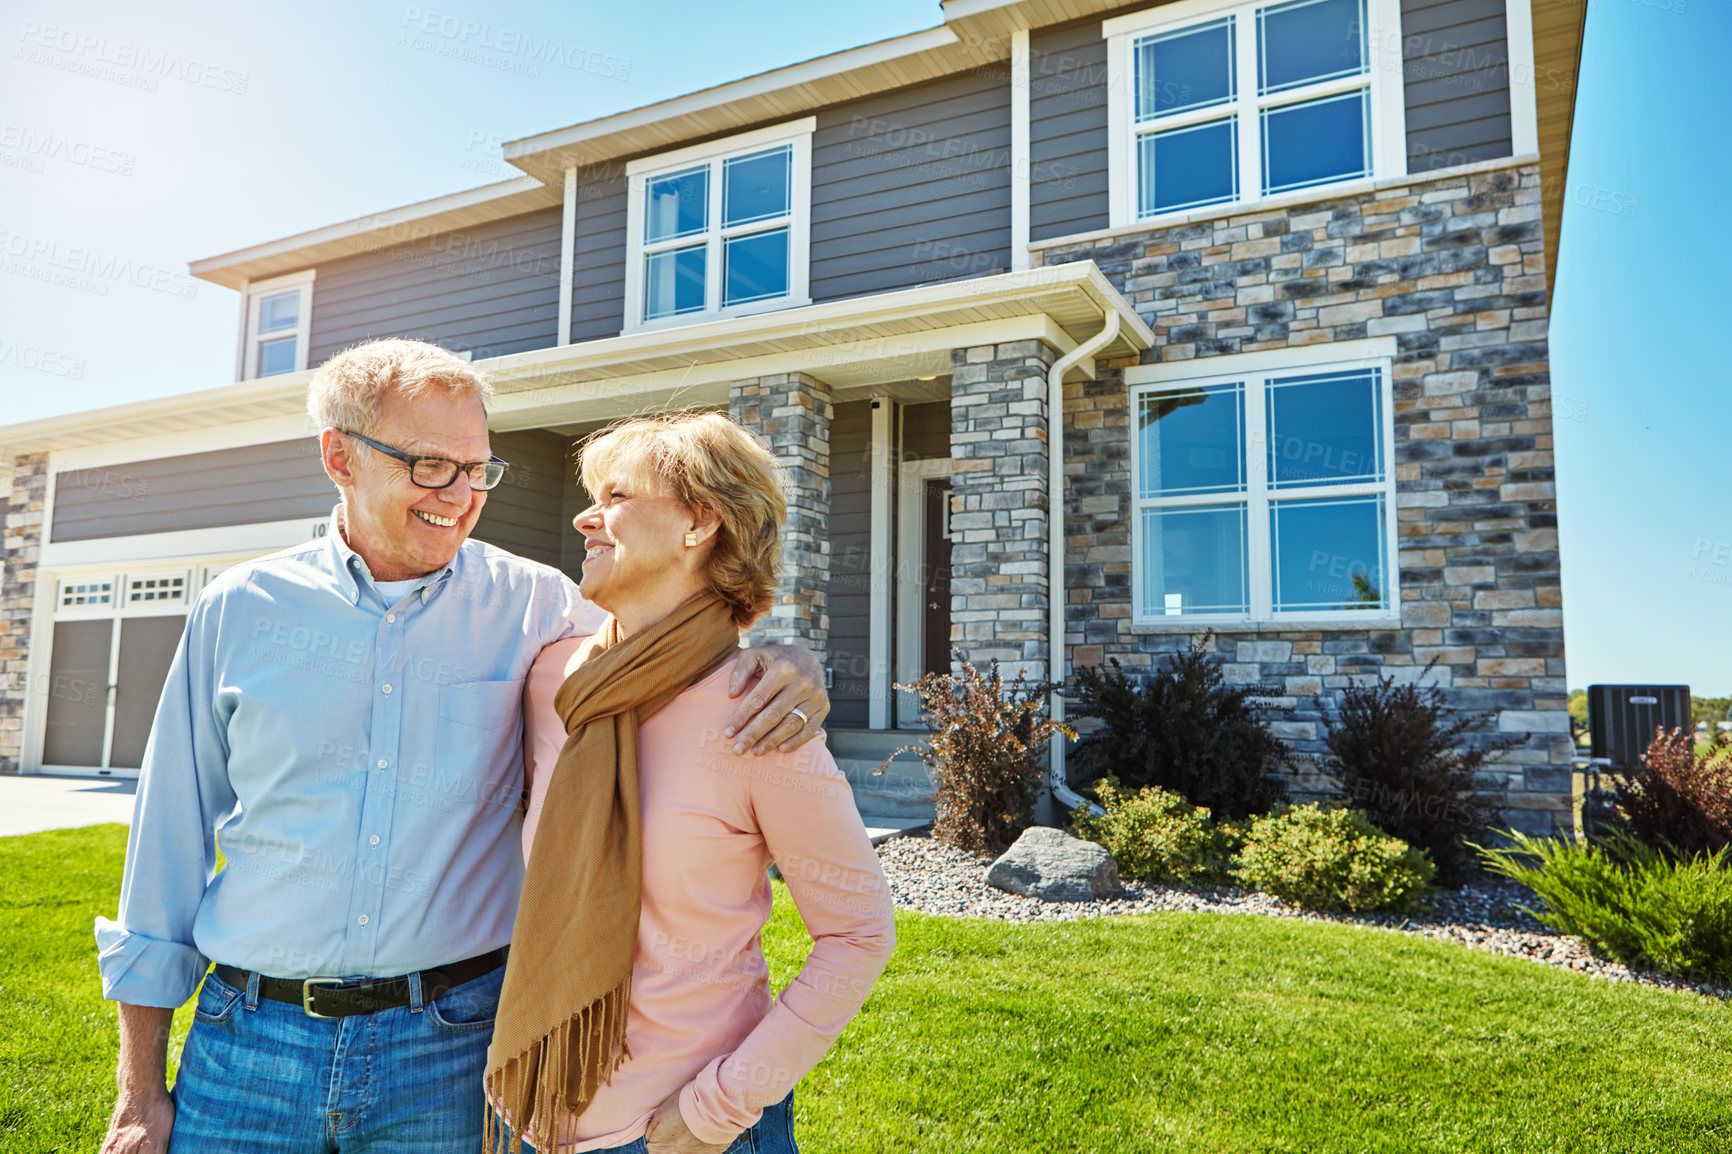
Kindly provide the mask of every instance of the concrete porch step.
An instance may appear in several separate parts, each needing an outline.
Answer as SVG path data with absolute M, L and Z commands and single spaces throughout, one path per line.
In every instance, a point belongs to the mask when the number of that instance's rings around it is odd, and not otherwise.
M 887 823 L 918 824 L 931 821 L 936 813 L 932 803 L 933 785 L 924 763 L 913 753 L 900 754 L 880 776 L 874 772 L 888 755 L 901 746 L 915 744 L 925 737 L 925 731 L 891 730 L 828 730 L 829 748 L 849 783 L 857 806 L 863 815 L 871 815 Z
M 891 838 L 910 830 L 916 830 L 929 827 L 931 823 L 931 818 L 917 818 L 899 817 L 871 814 L 861 814 L 872 844 L 876 846 Z

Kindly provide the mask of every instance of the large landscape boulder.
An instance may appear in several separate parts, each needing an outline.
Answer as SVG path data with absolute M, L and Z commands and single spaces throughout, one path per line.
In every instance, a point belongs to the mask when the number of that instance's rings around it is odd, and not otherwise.
M 1011 893 L 1052 901 L 1084 901 L 1117 896 L 1124 893 L 1115 861 L 1101 845 L 1074 837 L 1057 828 L 1038 826 L 1027 829 L 1010 848 L 989 867 L 985 876 L 988 884 Z

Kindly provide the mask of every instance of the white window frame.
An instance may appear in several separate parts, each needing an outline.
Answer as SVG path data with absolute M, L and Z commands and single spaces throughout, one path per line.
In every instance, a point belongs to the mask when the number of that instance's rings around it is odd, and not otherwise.
M 122 575 L 112 572 L 66 574 L 56 579 L 52 615 L 52 620 L 99 619 L 116 617 L 118 608 L 123 605 L 124 581 Z M 109 584 L 107 603 L 91 603 L 80 605 L 64 605 L 66 597 L 73 592 L 68 586 L 100 585 Z
M 312 289 L 315 278 L 315 270 L 304 271 L 248 283 L 246 290 L 240 371 L 239 380 L 259 379 L 258 368 L 260 303 L 263 298 L 299 288 L 300 298 L 295 334 L 296 356 L 294 371 L 304 371 L 308 366 L 308 351 Z M 271 339 L 277 339 L 284 334 L 271 334 Z
M 1342 185 L 1406 175 L 1405 114 L 1401 58 L 1399 0 L 1367 0 L 1366 71 L 1263 96 L 1258 96 L 1257 10 L 1281 4 L 1285 0 L 1182 0 L 1176 3 L 1103 21 L 1102 33 L 1108 44 L 1109 215 L 1110 227 L 1159 226 L 1192 217 L 1231 214 L 1267 201 L 1324 197 Z M 1144 217 L 1138 215 L 1138 125 L 1135 115 L 1134 43 L 1141 38 L 1230 16 L 1235 20 L 1235 69 L 1238 87 L 1233 101 L 1174 114 L 1142 126 L 1146 130 L 1166 130 L 1217 120 L 1231 112 L 1237 118 L 1238 198 Z M 1262 111 L 1352 91 L 1369 87 L 1371 172 L 1327 183 L 1263 194 Z
M 1251 626 L 1272 631 L 1313 627 L 1395 628 L 1400 626 L 1401 594 L 1396 486 L 1392 365 L 1396 350 L 1393 337 L 1127 368 L 1129 409 L 1132 625 L 1148 631 L 1194 631 L 1211 626 L 1233 628 Z M 1246 548 L 1249 612 L 1244 614 L 1152 614 L 1145 611 L 1143 514 L 1146 509 L 1199 506 L 1218 502 L 1211 497 L 1143 497 L 1140 490 L 1142 445 L 1137 415 L 1143 396 L 1237 382 L 1243 382 L 1247 531 Z M 1384 475 L 1382 481 L 1276 490 L 1268 486 L 1265 385 L 1270 378 L 1288 375 L 1378 369 L 1380 379 Z M 1386 610 L 1297 611 L 1277 614 L 1273 609 L 1272 547 L 1269 511 L 1272 496 L 1287 500 L 1375 495 L 1383 497 Z
M 625 282 L 625 334 L 810 305 L 809 262 L 811 175 L 811 144 L 817 118 L 809 117 L 714 141 L 628 162 L 627 259 Z M 721 302 L 724 278 L 721 223 L 722 165 L 727 159 L 787 144 L 791 149 L 789 236 L 789 293 L 725 308 Z M 644 230 L 645 196 L 648 183 L 661 175 L 703 164 L 710 166 L 708 225 L 706 232 L 706 308 L 696 311 L 648 320 L 644 320 Z

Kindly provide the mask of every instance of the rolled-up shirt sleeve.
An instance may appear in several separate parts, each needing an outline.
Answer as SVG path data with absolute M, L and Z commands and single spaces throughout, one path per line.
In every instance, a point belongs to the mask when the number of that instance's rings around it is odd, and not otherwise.
M 845 779 L 821 742 L 757 763 L 764 767 L 750 776 L 753 806 L 760 828 L 815 945 L 799 973 L 776 999 L 767 1015 L 731 1054 L 711 1060 L 680 1093 L 680 1110 L 687 1127 L 702 1142 L 727 1143 L 758 1120 L 764 1107 L 781 1100 L 821 1060 L 859 1009 L 890 957 L 895 941 L 893 905 L 888 886 Z
M 108 1000 L 144 1006 L 175 1008 L 191 998 L 209 963 L 194 944 L 194 921 L 216 868 L 216 827 L 232 813 L 237 802 L 228 777 L 228 754 L 215 688 L 214 636 L 219 614 L 203 597 L 192 609 L 164 685 L 141 767 L 126 854 L 118 917 L 96 919 L 95 927 L 103 994 Z

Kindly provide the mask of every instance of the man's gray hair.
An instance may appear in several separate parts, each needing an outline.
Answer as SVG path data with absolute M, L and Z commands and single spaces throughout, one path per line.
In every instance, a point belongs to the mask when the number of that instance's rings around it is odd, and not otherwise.
M 486 408 L 495 396 L 482 371 L 439 346 L 418 340 L 384 339 L 355 346 L 326 361 L 316 372 L 308 388 L 307 409 L 317 428 L 331 427 L 368 436 L 376 431 L 385 394 L 390 391 L 411 400 L 430 388 L 443 388 L 460 397 L 474 397 Z

